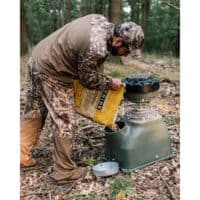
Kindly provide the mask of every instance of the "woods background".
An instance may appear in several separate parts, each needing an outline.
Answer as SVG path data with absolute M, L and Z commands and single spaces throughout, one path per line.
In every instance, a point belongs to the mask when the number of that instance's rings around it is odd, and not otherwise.
M 92 13 L 98 13 L 102 14 L 108 18 L 108 20 L 117 24 L 127 21 L 133 21 L 142 26 L 145 34 L 145 39 L 144 52 L 142 59 L 138 60 L 134 59 L 130 56 L 124 57 L 117 57 L 121 62 L 115 62 L 108 58 L 104 64 L 104 73 L 109 76 L 121 79 L 135 75 L 147 74 L 155 76 L 160 79 L 160 89 L 158 95 L 151 102 L 151 106 L 161 114 L 169 132 L 169 135 L 172 142 L 172 148 L 178 153 L 174 158 L 160 162 L 154 164 L 129 174 L 124 174 L 120 172 L 114 176 L 105 178 L 97 178 L 93 173 L 92 169 L 93 165 L 102 162 L 101 157 L 104 153 L 105 135 L 103 126 L 81 116 L 76 113 L 76 126 L 74 136 L 73 154 L 72 157 L 77 165 L 88 169 L 88 173 L 84 180 L 77 183 L 74 187 L 69 189 L 67 185 L 57 186 L 47 179 L 52 174 L 53 168 L 53 164 L 52 153 L 54 148 L 53 143 L 53 131 L 49 114 L 47 118 L 39 140 L 32 152 L 32 157 L 38 161 L 36 165 L 29 169 L 21 169 L 20 174 L 20 200 L 31 200 L 47 199 L 62 200 L 66 199 L 73 200 L 151 200 L 166 200 L 179 199 L 180 195 L 180 107 L 179 46 L 179 0 L 70 0 L 21 0 L 21 38 L 20 81 L 21 85 L 20 92 L 20 113 L 23 112 L 26 101 L 26 94 L 28 90 L 28 82 L 27 62 L 32 49 L 39 41 L 65 24 L 79 17 Z M 128 101 L 124 100 L 122 104 L 119 108 L 121 115 L 132 106 Z
M 118 24 L 127 21 L 133 21 L 142 26 L 145 36 L 144 52 L 168 55 L 179 57 L 179 42 L 180 38 L 179 17 L 180 16 L 179 9 L 180 0 L 169 0 L 165 1 L 157 0 L 20 0 L 21 40 L 21 55 L 31 51 L 33 46 L 37 44 L 42 39 L 65 24 L 79 17 L 92 13 L 97 13 L 102 14 L 107 17 L 109 21 Z

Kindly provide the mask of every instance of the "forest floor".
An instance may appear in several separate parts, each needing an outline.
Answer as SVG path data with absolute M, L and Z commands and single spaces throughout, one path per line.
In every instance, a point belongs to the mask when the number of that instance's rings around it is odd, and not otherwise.
M 103 155 L 104 149 L 104 126 L 95 123 L 83 117 L 78 114 L 76 115 L 77 135 L 75 135 L 73 157 L 76 163 L 80 166 L 86 167 L 88 170 L 86 177 L 77 183 L 69 190 L 69 186 L 57 186 L 52 183 L 49 178 L 52 172 L 53 168 L 52 152 L 53 146 L 50 120 L 47 118 L 46 123 L 39 140 L 32 152 L 33 157 L 37 160 L 37 164 L 33 167 L 25 168 L 21 168 L 20 174 L 21 178 L 20 192 L 21 200 L 63 200 L 67 199 L 74 200 L 161 200 L 176 200 L 180 199 L 180 117 L 179 113 L 180 109 L 179 99 L 180 97 L 179 85 L 180 87 L 179 76 L 179 60 L 175 58 L 162 56 L 158 56 L 146 54 L 142 61 L 134 61 L 129 57 L 123 58 L 124 65 L 105 62 L 105 73 L 117 78 L 123 78 L 131 75 L 140 74 L 153 74 L 160 78 L 160 87 L 158 96 L 150 102 L 162 116 L 167 126 L 170 136 L 173 148 L 176 152 L 176 156 L 170 159 L 158 162 L 129 174 L 123 174 L 121 171 L 116 175 L 104 178 L 100 178 L 93 175 L 92 166 L 97 163 L 102 162 L 99 158 Z M 25 94 L 27 87 L 25 64 L 28 58 L 27 56 L 21 57 L 21 110 L 23 109 L 25 100 Z M 128 102 L 123 102 L 119 113 L 123 113 L 123 105 Z

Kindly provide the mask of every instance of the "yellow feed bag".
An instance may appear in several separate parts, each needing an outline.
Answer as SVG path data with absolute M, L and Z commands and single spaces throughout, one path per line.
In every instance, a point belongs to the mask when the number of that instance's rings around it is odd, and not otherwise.
M 124 90 L 124 86 L 122 85 L 120 89 L 116 91 L 108 90 L 101 91 L 91 90 L 84 87 L 80 84 L 78 80 L 74 80 L 75 101 L 76 111 L 82 115 L 90 118 L 94 121 L 105 125 L 111 128 L 114 124 L 116 119 L 118 108 L 123 98 Z

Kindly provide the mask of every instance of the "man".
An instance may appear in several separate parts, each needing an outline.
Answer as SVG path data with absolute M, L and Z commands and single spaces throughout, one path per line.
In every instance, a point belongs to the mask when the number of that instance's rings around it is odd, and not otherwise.
M 21 126 L 21 166 L 30 166 L 35 164 L 35 160 L 30 155 L 30 151 L 36 143 L 49 111 L 51 118 L 54 123 L 54 150 L 53 155 L 54 165 L 53 178 L 57 184 L 63 184 L 69 181 L 73 181 L 78 180 L 85 176 L 85 170 L 76 166 L 71 157 L 72 148 L 73 126 L 75 122 L 74 113 L 75 115 L 74 103 L 73 80 L 78 79 L 82 85 L 89 89 L 100 90 L 110 89 L 113 90 L 119 90 L 121 83 L 119 80 L 109 78 L 101 72 L 100 66 L 105 60 L 109 52 L 114 55 L 119 56 L 126 56 L 130 53 L 135 53 L 137 57 L 143 43 L 144 37 L 141 27 L 132 22 L 127 22 L 117 26 L 107 21 L 105 17 L 96 14 L 92 14 L 79 18 L 64 26 L 41 41 L 34 49 L 28 63 L 29 77 L 29 88 L 27 94 L 27 100 L 23 115 Z

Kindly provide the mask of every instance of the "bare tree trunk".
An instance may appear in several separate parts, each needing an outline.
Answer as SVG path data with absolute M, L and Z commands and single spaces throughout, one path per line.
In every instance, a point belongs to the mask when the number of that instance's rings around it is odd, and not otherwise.
M 87 14 L 87 0 L 82 0 L 82 14 L 83 16 Z
M 91 7 L 90 0 L 82 0 L 82 12 L 83 16 L 89 14 L 91 11 Z
M 96 0 L 96 5 L 94 9 L 95 13 L 102 14 L 103 14 L 105 3 L 105 1 L 103 0 Z
M 54 12 L 53 19 L 53 23 L 54 21 L 53 26 L 53 30 L 54 32 L 57 28 L 57 23 L 58 19 L 57 21 L 56 11 L 57 5 L 56 1 L 54 1 L 54 8 L 53 9 L 55 13 Z
M 176 57 L 179 57 L 180 55 L 180 27 L 179 29 L 180 23 L 178 19 L 178 27 L 176 40 L 176 44 L 175 51 Z
M 136 7 L 136 0 L 128 0 L 128 3 L 131 8 L 131 14 L 130 12 L 131 18 L 132 19 L 130 20 L 135 21 L 136 11 L 135 13 Z
M 120 24 L 121 20 L 121 0 L 109 0 L 109 21 L 117 25 L 118 24 Z M 112 62 L 117 63 L 123 64 L 122 61 L 119 56 L 112 56 L 110 55 L 108 59 Z
M 140 2 L 139 1 L 141 0 L 136 0 L 135 5 L 135 22 L 138 24 L 140 24 Z
M 109 21 L 115 23 L 115 24 L 119 24 L 121 21 L 121 0 L 109 0 Z
M 147 28 L 147 23 L 149 12 L 150 7 L 150 3 L 149 0 L 143 0 L 142 9 L 142 27 L 145 35 Z
M 67 23 L 71 21 L 71 0 L 67 0 L 66 3 L 66 21 Z
M 20 32 L 21 30 L 20 37 L 20 54 L 23 55 L 26 53 L 27 53 L 28 49 L 27 42 L 27 29 L 25 21 L 25 13 L 24 4 L 24 0 L 20 0 Z
M 150 8 L 150 0 L 143 0 L 142 9 L 142 26 L 144 34 L 145 36 L 147 32 L 148 17 Z

